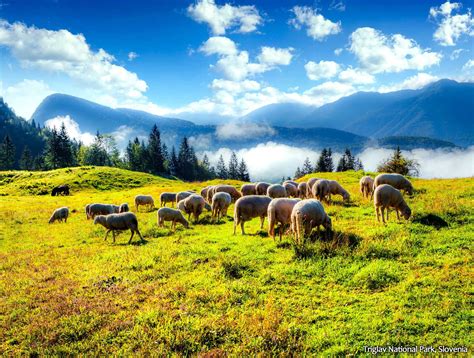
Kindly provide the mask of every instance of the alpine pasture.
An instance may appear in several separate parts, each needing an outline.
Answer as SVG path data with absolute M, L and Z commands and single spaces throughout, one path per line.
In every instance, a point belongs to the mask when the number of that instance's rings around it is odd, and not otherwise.
M 179 225 L 174 233 L 168 227 L 158 228 L 156 211 L 140 210 L 137 214 L 140 230 L 146 241 L 142 243 L 137 236 L 128 246 L 129 231 L 119 234 L 114 245 L 111 236 L 104 242 L 105 228 L 86 219 L 85 204 L 96 202 L 120 204 L 128 201 L 133 212 L 133 198 L 139 194 L 151 194 L 159 207 L 159 193 L 166 191 L 197 190 L 219 182 L 187 183 L 114 168 L 98 167 L 80 167 L 43 172 L 0 172 L 0 355 L 37 355 L 86 354 L 92 350 L 98 355 L 191 355 L 256 355 L 364 354 L 364 346 L 467 346 L 472 352 L 472 298 L 474 219 L 474 182 L 472 178 L 443 180 L 412 179 L 416 193 L 405 197 L 414 214 L 411 219 L 398 222 L 393 212 L 387 226 L 376 222 L 373 203 L 359 192 L 359 180 L 365 172 L 319 173 L 299 179 L 304 182 L 312 176 L 338 180 L 352 195 L 349 204 L 336 197 L 331 205 L 323 204 L 332 221 L 334 235 L 331 241 L 315 234 L 304 249 L 294 250 L 290 234 L 274 241 L 267 233 L 267 219 L 262 232 L 258 218 L 244 224 L 248 235 L 233 235 L 232 204 L 226 218 L 217 224 L 211 222 L 208 210 L 188 230 Z M 47 224 L 51 213 L 61 206 L 68 206 L 70 213 L 67 223 Z M 66 183 L 71 187 L 71 196 L 50 196 L 51 187 Z M 241 182 L 224 181 L 239 188 Z

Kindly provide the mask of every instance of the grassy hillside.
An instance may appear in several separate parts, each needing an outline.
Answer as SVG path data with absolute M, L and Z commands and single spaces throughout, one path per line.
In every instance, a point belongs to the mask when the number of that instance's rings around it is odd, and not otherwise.
M 473 210 L 474 186 L 472 179 L 440 180 L 413 180 L 417 193 L 407 200 L 415 215 L 409 223 L 392 221 L 386 226 L 376 223 L 372 204 L 360 196 L 357 185 L 362 172 L 320 174 L 325 177 L 337 179 L 353 195 L 351 204 L 334 203 L 326 208 L 333 221 L 335 236 L 331 242 L 315 237 L 304 255 L 296 256 L 288 238 L 276 243 L 261 230 L 257 219 L 246 224 L 248 236 L 232 235 L 232 218 L 218 225 L 210 225 L 208 213 L 188 230 L 181 227 L 174 233 L 156 226 L 156 212 L 138 212 L 139 226 L 147 242 L 126 245 L 130 233 L 120 233 L 115 244 L 103 241 L 104 229 L 86 220 L 83 208 L 89 202 L 132 203 L 136 193 L 151 194 L 157 199 L 163 190 L 199 189 L 208 183 L 185 183 L 109 168 L 75 168 L 45 173 L 0 173 L 3 184 L 0 190 L 7 195 L 0 198 L 0 350 L 0 355 L 39 354 L 85 354 L 92 350 L 102 355 L 228 353 L 232 355 L 297 355 L 323 352 L 327 354 L 355 354 L 364 352 L 364 346 L 402 345 L 465 346 L 472 350 L 472 245 L 474 237 Z M 65 182 L 74 183 L 71 197 L 36 196 L 28 184 L 44 187 Z M 67 223 L 47 224 L 51 211 L 66 204 L 73 212 Z M 90 183 L 99 178 L 106 182 L 105 186 Z M 17 174 L 19 180 L 5 180 Z

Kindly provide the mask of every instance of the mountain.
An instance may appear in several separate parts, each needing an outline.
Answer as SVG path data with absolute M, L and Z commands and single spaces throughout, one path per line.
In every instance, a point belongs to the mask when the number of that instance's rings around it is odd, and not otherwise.
M 316 107 L 295 103 L 279 103 L 275 104 L 271 104 L 260 108 L 242 117 L 242 120 L 257 123 L 263 123 L 292 128 L 299 127 L 309 127 L 304 125 L 296 126 L 294 124 L 295 119 L 299 119 L 304 118 L 314 111 Z M 311 127 L 318 127 L 316 126 L 308 126 Z
M 324 127 L 338 129 L 369 137 L 378 138 L 390 136 L 409 136 L 428 137 L 448 141 L 464 146 L 474 144 L 474 127 L 472 119 L 474 108 L 474 83 L 460 83 L 450 80 L 441 80 L 418 90 L 405 90 L 388 93 L 368 92 L 359 92 L 315 109 L 308 114 L 304 115 L 306 106 L 293 104 L 288 108 L 293 108 L 294 112 L 271 116 L 266 114 L 278 112 L 273 105 L 261 108 L 245 116 L 256 122 L 263 122 L 277 126 L 282 125 L 301 128 Z M 285 108 L 286 104 L 281 104 L 278 108 Z

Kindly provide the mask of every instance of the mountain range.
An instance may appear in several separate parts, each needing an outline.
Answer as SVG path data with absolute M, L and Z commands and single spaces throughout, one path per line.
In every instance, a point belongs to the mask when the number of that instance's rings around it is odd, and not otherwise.
M 369 144 L 391 146 L 395 143 L 406 149 L 419 147 L 428 148 L 451 147 L 455 145 L 466 146 L 474 144 L 474 135 L 472 117 L 474 102 L 474 83 L 460 83 L 449 80 L 442 80 L 418 90 L 405 90 L 388 93 L 368 92 L 360 92 L 317 108 L 294 103 L 273 104 L 258 109 L 236 121 L 235 129 L 240 133 L 233 134 L 234 127 L 225 128 L 227 135 L 222 135 L 222 125 L 199 125 L 187 120 L 159 116 L 145 112 L 123 108 L 114 109 L 83 99 L 63 94 L 54 94 L 46 97 L 33 114 L 32 119 L 43 125 L 51 118 L 69 115 L 79 126 L 82 132 L 94 133 L 98 130 L 102 133 L 126 132 L 129 140 L 132 136 L 144 137 L 156 122 L 167 145 L 176 145 L 183 136 L 187 136 L 198 149 L 215 149 L 222 147 L 237 149 L 268 141 L 291 145 L 305 146 L 314 149 L 329 147 L 337 150 L 349 147 L 357 151 Z

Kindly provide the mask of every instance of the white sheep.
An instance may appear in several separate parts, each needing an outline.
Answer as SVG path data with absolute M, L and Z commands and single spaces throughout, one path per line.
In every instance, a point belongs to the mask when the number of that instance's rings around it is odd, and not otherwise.
M 176 203 L 177 203 L 182 200 L 185 199 L 191 195 L 195 193 L 191 191 L 183 191 L 176 194 Z
M 302 182 L 300 183 L 299 183 L 297 188 L 298 190 L 298 197 L 302 199 L 305 199 L 307 196 L 307 190 L 308 184 L 306 182 Z
M 152 196 L 150 195 L 137 195 L 134 200 L 135 204 L 136 211 L 138 212 L 139 207 L 140 205 L 145 206 L 149 210 L 153 210 L 155 207 L 154 200 Z
M 175 202 L 176 202 L 176 193 L 168 192 L 164 192 L 160 194 L 160 207 L 166 206 L 167 203 L 171 203 L 172 208 L 173 207 Z
M 325 228 L 327 237 L 330 238 L 331 234 L 332 226 L 331 220 L 325 211 L 320 201 L 313 199 L 308 199 L 298 202 L 293 208 L 291 218 L 291 225 L 296 245 L 303 245 L 306 237 L 310 235 L 312 229 L 316 227 L 319 235 L 319 232 L 321 224 Z
M 200 191 L 200 195 L 205 199 L 207 200 L 207 194 L 208 190 L 212 187 L 211 186 L 207 186 Z
M 245 235 L 244 226 L 245 221 L 249 221 L 253 218 L 260 217 L 261 221 L 261 225 L 260 229 L 263 229 L 264 220 L 267 215 L 268 206 L 272 199 L 270 197 L 261 195 L 252 195 L 248 196 L 245 196 L 237 200 L 235 204 L 234 211 L 234 236 L 236 233 L 236 228 L 240 223 L 242 235 Z
M 318 199 L 320 201 L 324 201 L 328 202 L 329 195 L 330 191 L 329 186 L 329 180 L 325 179 L 319 179 L 313 184 L 311 193 L 310 197 Z
M 92 219 L 93 219 L 98 215 L 107 215 L 117 213 L 119 213 L 120 207 L 116 205 L 110 204 L 92 203 L 94 204 L 89 204 L 88 213 L 88 217 Z
M 281 184 L 284 185 L 288 183 L 289 183 L 295 186 L 296 187 L 298 187 L 298 183 L 296 181 L 290 180 L 286 180 Z
M 399 213 L 401 213 L 405 219 L 409 219 L 411 215 L 411 210 L 403 198 L 401 192 L 390 185 L 386 184 L 383 184 L 376 187 L 373 194 L 374 198 L 374 205 L 376 213 L 377 221 L 380 222 L 379 214 L 381 211 L 382 219 L 383 223 L 385 223 L 384 210 L 387 209 L 387 221 L 389 217 L 389 208 L 395 209 L 397 215 L 397 219 L 400 220 Z
M 119 213 L 123 213 L 128 212 L 130 211 L 128 203 L 122 203 L 119 207 Z
M 158 210 L 157 214 L 158 222 L 158 226 L 160 227 L 164 227 L 164 222 L 166 221 L 170 221 L 172 222 L 170 227 L 174 232 L 176 228 L 176 223 L 181 223 L 185 228 L 189 228 L 189 223 L 185 218 L 181 212 L 180 210 L 171 208 L 163 207 Z
M 62 207 L 55 210 L 49 220 L 49 224 L 50 224 L 56 221 L 63 222 L 61 221 L 67 222 L 67 219 L 69 215 L 69 208 L 67 207 Z
M 414 194 L 413 193 L 413 187 L 410 181 L 401 174 L 391 173 L 386 173 L 384 174 L 380 174 L 374 179 L 373 190 L 377 187 L 382 184 L 388 184 L 395 188 L 399 190 L 403 190 L 410 195 Z M 372 191 L 371 200 L 374 193 Z
M 241 192 L 242 196 L 255 195 L 257 194 L 256 184 L 243 184 L 241 187 Z
M 217 221 L 219 222 L 221 217 L 227 215 L 227 211 L 229 206 L 230 206 L 232 199 L 232 198 L 230 194 L 226 192 L 218 192 L 216 193 L 215 193 L 212 199 L 212 219 L 215 219 L 217 216 Z
M 306 196 L 307 198 L 311 198 L 313 191 L 313 187 L 315 183 L 319 180 L 321 179 L 319 178 L 310 178 L 307 182 L 307 189 Z
M 279 233 L 280 240 L 281 242 L 283 230 L 286 226 L 291 223 L 291 215 L 293 208 L 301 199 L 280 198 L 276 198 L 271 201 L 269 205 L 267 210 L 269 227 L 268 230 L 269 235 L 275 239 L 275 225 L 280 222 Z
M 214 192 L 216 186 L 210 186 L 207 191 L 206 193 L 206 197 L 205 198 L 208 203 L 212 203 L 212 198 L 215 192 L 215 190 Z
M 231 195 L 233 201 L 235 201 L 241 197 L 242 196 L 240 192 L 234 187 L 230 185 L 220 184 L 221 185 L 216 185 L 213 190 L 213 195 L 216 193 L 221 192 L 225 192 Z
M 267 194 L 267 190 L 268 188 L 271 184 L 264 182 L 260 182 L 256 184 L 256 195 L 265 195 Z
M 206 203 L 203 197 L 198 194 L 192 194 L 184 200 L 184 205 L 185 209 L 188 214 L 188 219 L 191 214 L 193 214 L 194 220 L 196 223 L 199 219 L 199 217 L 203 211 L 205 207 Z
M 361 191 L 363 197 L 370 197 L 372 193 L 373 189 L 374 179 L 369 176 L 365 176 L 361 178 L 359 182 L 360 186 L 360 193 Z
M 287 197 L 287 192 L 284 186 L 283 186 L 279 184 L 272 184 L 274 185 L 270 185 L 267 189 L 267 196 L 271 197 L 272 198 L 276 198 Z
M 115 231 L 131 230 L 131 236 L 128 242 L 130 244 L 135 232 L 138 234 L 142 241 L 144 240 L 141 234 L 138 229 L 138 222 L 135 214 L 131 212 L 127 212 L 125 213 L 114 214 L 106 215 L 100 215 L 96 216 L 94 220 L 94 224 L 99 224 L 106 228 L 107 230 L 104 240 L 106 240 L 109 232 L 112 231 L 113 237 L 113 241 L 115 244 Z
M 298 187 L 290 182 L 287 182 L 283 184 L 283 186 L 285 189 L 288 197 L 292 197 L 296 198 L 298 195 Z
M 337 181 L 333 180 L 328 180 L 329 188 L 329 200 L 331 200 L 331 195 L 341 195 L 344 201 L 346 201 L 346 202 L 350 200 L 350 195 Z

